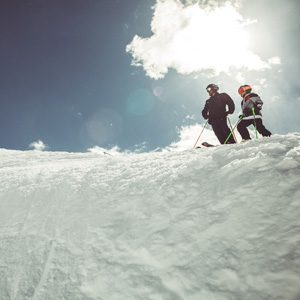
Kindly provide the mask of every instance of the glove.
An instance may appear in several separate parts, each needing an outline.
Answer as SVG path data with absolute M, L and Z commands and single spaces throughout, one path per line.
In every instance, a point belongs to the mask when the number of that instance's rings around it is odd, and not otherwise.
M 260 111 L 262 108 L 262 104 L 257 104 L 256 106 Z

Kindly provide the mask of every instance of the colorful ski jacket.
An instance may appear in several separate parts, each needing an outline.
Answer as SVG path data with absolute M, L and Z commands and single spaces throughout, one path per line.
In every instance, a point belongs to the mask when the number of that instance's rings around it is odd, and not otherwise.
M 256 94 L 255 93 L 251 93 L 246 95 L 245 95 L 241 103 L 241 106 L 244 117 L 243 120 L 247 120 L 257 118 L 262 118 L 261 110 L 262 108 L 263 102 L 260 97 Z M 254 115 L 252 110 L 254 107 Z

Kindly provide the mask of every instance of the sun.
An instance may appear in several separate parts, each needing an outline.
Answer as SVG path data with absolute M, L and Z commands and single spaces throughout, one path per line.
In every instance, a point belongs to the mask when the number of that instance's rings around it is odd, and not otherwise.
M 200 67 L 204 69 L 215 69 L 217 72 L 226 71 L 233 66 L 239 68 L 247 65 L 251 62 L 251 66 L 255 68 L 255 62 L 249 50 L 249 35 L 241 16 L 233 7 L 229 6 L 220 7 L 213 10 L 206 10 L 196 6 L 186 10 L 186 18 L 188 21 L 185 27 L 174 34 L 173 41 L 173 56 L 178 63 L 183 69 L 191 71 Z

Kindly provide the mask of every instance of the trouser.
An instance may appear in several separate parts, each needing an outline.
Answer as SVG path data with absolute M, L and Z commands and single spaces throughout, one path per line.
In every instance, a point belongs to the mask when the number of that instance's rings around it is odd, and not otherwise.
M 248 126 L 252 125 L 256 126 L 254 125 L 256 124 L 257 131 L 263 136 L 271 136 L 271 132 L 265 128 L 265 127 L 262 122 L 262 119 L 260 118 L 256 118 L 255 120 L 253 119 L 247 120 L 243 120 L 237 125 L 237 129 L 241 136 L 243 140 L 247 140 L 251 139 L 250 136 L 249 132 L 247 128 Z
M 227 124 L 227 118 L 225 117 L 226 118 L 216 119 L 210 120 L 210 123 L 215 134 L 221 144 L 225 144 L 224 143 L 231 132 Z M 228 144 L 232 144 L 236 142 L 235 141 L 232 134 L 231 135 L 227 142 Z

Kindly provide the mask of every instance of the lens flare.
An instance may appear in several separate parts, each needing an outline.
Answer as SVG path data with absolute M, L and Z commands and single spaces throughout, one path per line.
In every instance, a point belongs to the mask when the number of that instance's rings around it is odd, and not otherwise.
M 84 125 L 81 132 L 81 136 L 84 141 L 93 143 L 101 146 L 111 142 L 121 134 L 122 130 L 122 117 L 116 112 L 110 109 L 102 109 L 91 116 L 90 118 Z
M 147 114 L 148 113 L 153 109 L 155 100 L 153 94 L 149 91 L 145 89 L 138 89 L 136 90 L 130 94 L 127 100 L 127 112 L 130 114 L 138 116 L 142 116 Z

